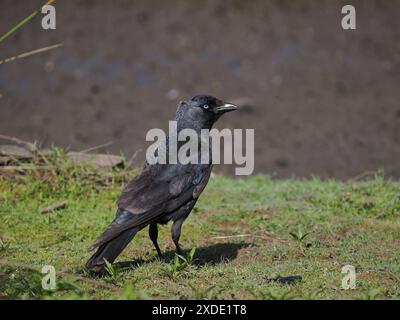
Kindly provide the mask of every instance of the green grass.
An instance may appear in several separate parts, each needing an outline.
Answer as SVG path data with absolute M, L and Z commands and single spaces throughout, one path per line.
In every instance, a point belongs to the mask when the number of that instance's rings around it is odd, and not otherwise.
M 181 241 L 186 257 L 175 256 L 173 243 L 170 238 L 170 225 L 160 228 L 159 244 L 166 255 L 164 262 L 159 260 L 145 229 L 141 231 L 114 264 L 108 267 L 109 275 L 99 279 L 91 279 L 83 272 L 82 267 L 90 255 L 86 247 L 92 243 L 114 217 L 116 200 L 124 184 L 138 172 L 118 170 L 104 173 L 97 172 L 87 167 L 74 167 L 64 160 L 59 150 L 51 160 L 55 169 L 30 171 L 24 175 L 0 175 L 0 298 L 57 299 L 308 299 L 400 299 L 400 259 L 399 252 L 400 230 L 400 183 L 384 180 L 381 173 L 366 181 L 353 182 L 323 181 L 317 178 L 306 180 L 274 180 L 267 176 L 257 176 L 241 179 L 213 176 L 195 208 L 184 225 Z M 42 290 L 40 271 L 43 265 L 53 265 L 57 272 L 57 290 L 53 292 Z M 356 290 L 343 290 L 341 268 L 348 264 L 355 266 L 357 273 Z M 40 209 L 61 200 L 68 200 L 68 208 L 46 214 L 40 213 Z M 302 281 L 289 285 L 268 281 L 272 277 L 301 275 Z

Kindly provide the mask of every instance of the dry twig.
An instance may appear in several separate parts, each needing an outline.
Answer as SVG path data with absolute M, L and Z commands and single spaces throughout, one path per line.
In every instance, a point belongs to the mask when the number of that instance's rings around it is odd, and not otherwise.
M 47 207 L 40 210 L 40 212 L 44 214 L 47 213 L 57 210 L 66 208 L 66 207 L 68 203 L 65 199 L 64 201 L 58 202 L 52 205 Z

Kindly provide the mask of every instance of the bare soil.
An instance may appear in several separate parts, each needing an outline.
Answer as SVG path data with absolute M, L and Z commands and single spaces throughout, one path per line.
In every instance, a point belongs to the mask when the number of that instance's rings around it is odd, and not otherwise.
M 314 175 L 344 179 L 356 176 L 363 172 L 384 168 L 387 176 L 400 177 L 400 1 L 352 1 L 357 10 L 357 30 L 345 31 L 341 28 L 341 6 L 348 3 L 341 1 L 132 1 L 124 0 L 111 1 L 76 0 L 57 2 L 57 31 L 41 30 L 40 15 L 31 21 L 12 37 L 0 44 L 0 60 L 30 50 L 62 42 L 63 48 L 0 66 L 0 133 L 15 136 L 27 140 L 40 140 L 46 146 L 57 145 L 79 150 L 112 141 L 113 145 L 107 148 L 111 152 L 123 152 L 128 158 L 140 149 L 135 160 L 139 164 L 145 157 L 145 133 L 153 127 L 167 129 L 167 121 L 173 118 L 178 101 L 202 93 L 211 94 L 230 101 L 241 101 L 244 108 L 221 119 L 218 128 L 254 128 L 256 135 L 256 172 L 268 173 L 280 177 L 307 177 Z M 0 0 L 0 33 L 5 32 L 37 8 L 39 1 Z M 232 166 L 217 168 L 225 173 L 232 173 Z

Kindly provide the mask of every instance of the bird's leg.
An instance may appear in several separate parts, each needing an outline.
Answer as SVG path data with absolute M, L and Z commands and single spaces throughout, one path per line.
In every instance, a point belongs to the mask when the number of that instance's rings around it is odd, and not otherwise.
M 159 258 L 162 259 L 163 257 L 163 256 L 160 249 L 157 241 L 158 235 L 158 228 L 156 223 L 151 223 L 149 227 L 149 236 L 153 243 L 157 251 Z
M 174 221 L 171 229 L 172 238 L 175 245 L 177 254 L 182 255 L 182 249 L 180 248 L 179 241 L 182 226 L 184 219 L 181 219 Z

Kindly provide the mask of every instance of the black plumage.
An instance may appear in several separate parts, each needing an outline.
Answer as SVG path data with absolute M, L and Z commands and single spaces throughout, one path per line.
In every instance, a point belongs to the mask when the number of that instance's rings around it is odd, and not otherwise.
M 176 247 L 177 253 L 181 254 L 181 249 L 179 245 L 179 240 L 182 224 L 190 213 L 208 182 L 212 168 L 211 160 L 206 164 L 150 164 L 146 163 L 141 173 L 126 186 L 117 202 L 118 206 L 116 217 L 100 237 L 89 248 L 97 250 L 85 265 L 87 269 L 96 273 L 103 272 L 105 265 L 105 260 L 112 263 L 132 239 L 138 231 L 149 225 L 149 235 L 160 257 L 163 257 L 157 242 L 158 224 L 164 224 L 172 220 L 173 222 L 171 233 Z M 201 129 L 210 129 L 222 114 L 226 112 L 236 110 L 236 106 L 222 101 L 212 96 L 199 95 L 186 102 L 180 103 L 176 112 L 177 132 L 184 129 L 192 129 L 200 136 Z M 183 142 L 178 142 L 178 151 Z

